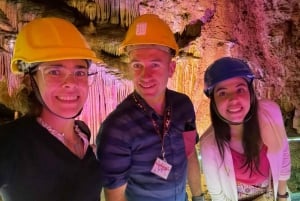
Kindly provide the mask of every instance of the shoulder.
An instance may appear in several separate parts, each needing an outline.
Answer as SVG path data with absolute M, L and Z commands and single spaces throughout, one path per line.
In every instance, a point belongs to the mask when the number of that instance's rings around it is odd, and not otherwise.
M 136 107 L 135 106 L 134 100 L 132 94 L 129 94 L 124 100 L 120 102 L 117 106 L 108 116 L 112 116 L 124 114 L 128 114 L 126 113 L 131 110 Z
M 266 99 L 262 99 L 258 101 L 258 103 L 259 109 L 264 110 L 270 110 L 268 111 L 276 110 L 280 110 L 280 109 L 279 105 L 275 102 L 271 100 Z
M 101 124 L 98 134 L 100 134 L 98 136 L 110 138 L 120 138 L 124 137 L 123 133 L 125 132 L 123 131 L 129 131 L 136 128 L 137 123 L 138 119 L 141 123 L 143 119 L 143 118 L 147 118 L 142 111 L 140 111 L 133 101 L 131 97 L 132 96 L 129 96 L 121 102 L 104 120 Z M 128 136 L 130 135 L 125 135 Z
M 19 143 L 23 143 L 32 136 L 32 132 L 31 131 L 35 129 L 37 124 L 34 118 L 26 117 L 22 117 L 18 119 L 2 125 L 0 127 L 0 147 L 2 151 L 7 148 L 7 149 L 11 149 L 16 146 L 18 146 Z
M 200 150 L 200 154 L 202 158 L 202 160 L 209 161 L 214 161 L 215 159 L 220 157 L 218 150 L 218 146 L 217 146 L 215 138 L 214 130 L 211 125 L 201 136 L 200 139 L 200 147 L 199 145 Z
M 6 132 L 10 132 L 14 133 L 14 131 L 26 131 L 24 130 L 29 129 L 35 125 L 36 123 L 35 119 L 33 117 L 29 117 L 26 116 L 22 117 L 13 121 L 6 123 L 0 126 L 1 134 Z
M 258 111 L 258 115 L 261 133 L 261 135 L 263 142 L 267 145 L 269 150 L 271 151 L 275 151 L 279 150 L 283 146 L 283 142 L 287 140 L 285 128 L 280 108 L 278 104 L 270 100 L 260 100 L 259 103 Z
M 200 146 L 207 147 L 208 145 L 208 147 L 212 145 L 215 145 L 215 139 L 214 130 L 212 126 L 209 126 L 205 132 L 201 135 L 200 140 Z
M 275 102 L 271 100 L 265 99 L 263 99 L 258 101 L 258 115 L 260 119 L 267 118 L 282 118 L 281 110 L 278 104 Z
M 186 94 L 175 91 L 168 89 L 167 92 L 167 97 L 173 101 L 174 100 L 180 100 L 191 101 L 188 95 L 186 95 Z
M 112 123 L 113 125 L 118 124 L 122 122 L 122 121 L 126 121 L 133 115 L 138 111 L 131 97 L 132 96 L 129 96 L 123 100 L 105 119 L 102 123 L 103 124 L 108 125 Z
M 171 90 L 168 89 L 166 94 L 167 102 L 167 103 L 172 105 L 173 107 L 173 109 L 175 109 L 180 113 L 189 113 L 194 111 L 194 107 L 192 102 L 190 98 L 185 94 Z

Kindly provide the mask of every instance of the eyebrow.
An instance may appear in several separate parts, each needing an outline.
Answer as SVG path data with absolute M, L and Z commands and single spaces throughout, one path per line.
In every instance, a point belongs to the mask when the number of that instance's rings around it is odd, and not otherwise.
M 64 65 L 57 63 L 59 64 L 55 64 L 54 62 L 54 64 L 40 65 L 43 67 L 60 67 L 60 68 L 64 67 Z M 87 66 L 86 66 L 78 64 L 79 65 L 74 65 L 74 68 L 78 69 L 87 68 L 89 67 Z
M 152 59 L 146 62 L 163 62 L 163 60 L 159 58 L 155 58 L 153 59 Z M 140 61 L 142 60 L 134 59 L 132 59 L 132 61 L 131 59 L 129 63 L 135 62 L 139 62 L 144 63 Z
M 247 84 L 243 83 L 239 83 L 239 84 L 235 86 L 237 88 L 242 86 L 243 87 L 247 87 Z M 220 88 L 216 88 L 216 92 L 218 92 L 218 91 L 226 89 L 226 87 L 218 87 Z

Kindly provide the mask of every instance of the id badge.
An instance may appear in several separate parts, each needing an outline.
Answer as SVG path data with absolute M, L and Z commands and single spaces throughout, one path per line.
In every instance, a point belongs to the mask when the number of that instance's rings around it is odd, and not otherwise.
M 158 176 L 162 178 L 167 179 L 168 176 L 171 170 L 172 166 L 172 165 L 169 164 L 165 161 L 159 158 L 157 158 L 152 168 L 151 172 Z

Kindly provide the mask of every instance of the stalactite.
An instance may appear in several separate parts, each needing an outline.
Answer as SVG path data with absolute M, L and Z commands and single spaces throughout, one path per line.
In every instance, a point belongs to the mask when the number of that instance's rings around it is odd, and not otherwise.
M 17 17 L 16 10 L 17 12 L 16 4 L 7 2 L 5 1 L 0 1 L 0 10 L 2 10 L 5 14 L 8 20 L 9 20 L 10 26 L 14 29 L 18 28 L 17 27 Z
M 120 14 L 119 12 L 120 18 L 120 25 L 123 27 L 128 27 L 132 22 L 135 17 L 139 15 L 138 4 L 136 1 L 128 0 L 120 0 Z
M 85 15 L 89 17 L 89 19 L 93 21 L 94 20 L 95 20 L 97 12 L 96 13 L 97 9 L 97 6 L 95 2 L 88 2 L 85 7 L 85 12 L 84 10 Z
M 6 78 L 5 75 L 6 71 L 6 67 L 4 63 L 4 58 L 3 54 L 5 53 L 1 53 L 0 58 L 0 81 L 2 81 Z
M 107 23 L 110 17 L 109 14 L 110 16 L 110 1 L 108 0 L 96 0 L 97 6 L 98 4 L 97 11 L 97 20 L 101 22 L 99 23 Z
M 194 103 L 195 105 L 199 105 L 198 104 L 197 96 L 195 94 L 195 87 L 199 88 L 196 84 L 196 80 L 200 78 L 197 77 L 198 73 L 198 67 L 199 59 L 188 58 L 186 59 L 182 59 L 177 61 L 176 66 L 176 70 L 173 76 L 169 81 L 168 86 L 170 88 L 177 91 L 182 92 L 188 95 Z M 201 93 L 203 92 L 199 92 L 197 93 Z
M 106 118 L 109 113 L 113 111 L 116 107 L 128 94 L 132 92 L 133 87 L 130 81 L 122 79 L 118 77 L 113 75 L 112 73 L 108 71 L 107 67 L 101 66 L 96 66 L 94 63 L 91 67 L 92 70 L 96 70 L 98 73 L 95 78 L 94 84 L 90 86 L 88 98 L 81 114 L 78 118 L 85 121 L 90 128 L 92 135 L 90 144 L 95 144 L 95 138 L 96 136 L 102 121 Z
M 69 6 L 76 8 L 77 0 L 68 0 L 67 3 Z
M 82 13 L 84 13 L 86 7 L 87 1 L 88 0 L 78 0 L 77 2 L 77 6 L 76 4 L 78 10 Z
M 3 52 L 0 56 L 0 81 L 3 80 L 7 80 L 8 92 L 9 95 L 12 96 L 13 92 L 20 87 L 21 80 L 21 76 L 19 75 L 12 74 L 10 67 L 11 56 L 9 53 L 5 52 Z
M 111 7 L 110 22 L 112 24 L 119 24 L 119 13 L 120 7 L 120 3 L 119 1 L 121 0 L 111 0 L 110 3 L 111 3 Z

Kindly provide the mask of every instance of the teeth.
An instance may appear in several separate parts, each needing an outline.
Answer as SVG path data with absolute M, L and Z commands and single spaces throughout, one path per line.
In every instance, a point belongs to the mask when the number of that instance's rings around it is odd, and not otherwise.
M 150 82 L 149 84 L 143 83 L 144 84 L 140 83 L 141 86 L 145 88 L 149 88 L 153 86 L 152 85 Z
M 66 101 L 73 101 L 78 99 L 78 97 L 76 96 L 62 96 L 64 97 L 61 96 L 59 97 L 58 98 L 58 99 Z
M 233 112 L 232 113 L 241 111 L 241 108 L 239 107 L 237 108 L 232 108 L 228 109 L 229 112 Z

